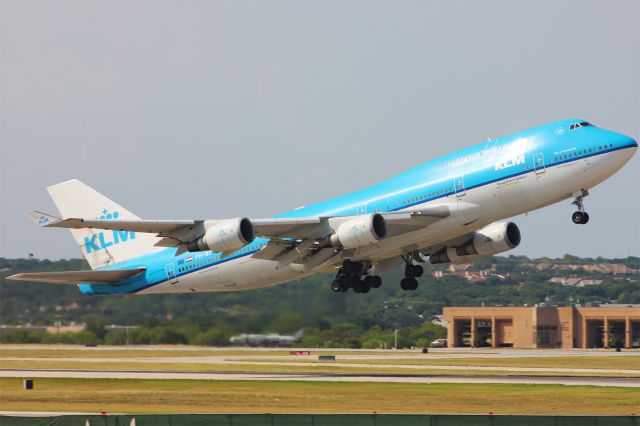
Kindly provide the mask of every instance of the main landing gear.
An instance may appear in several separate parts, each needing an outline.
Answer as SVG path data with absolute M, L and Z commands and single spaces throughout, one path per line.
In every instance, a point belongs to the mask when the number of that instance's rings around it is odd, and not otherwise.
M 578 210 L 572 214 L 572 220 L 574 224 L 584 224 L 588 223 L 589 219 L 589 215 L 584 211 L 583 198 L 589 194 L 587 190 L 582 189 L 576 193 L 574 193 L 575 199 L 572 204 L 577 206 Z
M 343 262 L 343 266 L 339 269 L 336 277 L 331 284 L 331 289 L 335 292 L 345 292 L 351 287 L 355 293 L 368 293 L 373 288 L 378 288 L 382 285 L 382 280 L 379 276 L 366 274 L 366 270 L 361 262 L 353 262 L 347 259 Z
M 411 256 L 403 257 L 406 263 L 405 270 L 405 276 L 400 282 L 400 286 L 403 290 L 408 291 L 415 291 L 418 287 L 418 283 L 417 279 L 423 275 L 424 271 L 423 267 L 420 265 L 414 265 L 413 261 Z

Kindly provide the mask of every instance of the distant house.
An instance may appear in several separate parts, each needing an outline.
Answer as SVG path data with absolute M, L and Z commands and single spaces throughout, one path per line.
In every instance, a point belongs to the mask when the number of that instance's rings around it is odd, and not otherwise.
M 564 270 L 594 272 L 616 275 L 627 275 L 640 273 L 640 269 L 634 269 L 622 264 L 607 263 L 589 264 L 564 264 L 545 262 L 543 263 L 525 263 L 521 266 L 534 269 L 539 271 L 552 270 Z
M 566 286 L 583 287 L 591 285 L 598 285 L 602 284 L 603 280 L 599 280 L 595 279 L 579 277 L 554 277 L 549 280 L 550 282 Z
M 442 278 L 446 275 L 451 276 L 455 276 L 463 278 L 472 283 L 482 282 L 486 280 L 491 276 L 496 276 L 499 278 L 504 279 L 504 276 L 493 275 L 489 269 L 480 271 L 469 271 L 471 264 L 464 264 L 462 265 L 450 265 L 449 272 L 441 271 L 434 271 L 433 276 L 436 278 Z

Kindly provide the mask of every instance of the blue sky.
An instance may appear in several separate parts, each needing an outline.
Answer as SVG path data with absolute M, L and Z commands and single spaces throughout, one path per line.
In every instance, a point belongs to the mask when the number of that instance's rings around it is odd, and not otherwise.
M 5 0 L 0 7 L 0 256 L 77 257 L 81 254 L 66 230 L 39 230 L 22 215 L 30 207 L 56 212 L 44 187 L 71 178 L 79 178 L 143 217 L 162 219 L 264 217 L 376 183 L 425 161 L 485 140 L 564 118 L 581 117 L 599 126 L 640 138 L 640 1 L 616 1 L 371 1 L 116 1 L 58 2 Z M 571 225 L 569 201 L 515 219 L 523 232 L 523 243 L 514 253 L 535 256 L 560 256 L 566 253 L 587 256 L 640 256 L 640 162 L 638 154 L 620 173 L 592 191 L 585 203 L 592 219 L 587 226 Z

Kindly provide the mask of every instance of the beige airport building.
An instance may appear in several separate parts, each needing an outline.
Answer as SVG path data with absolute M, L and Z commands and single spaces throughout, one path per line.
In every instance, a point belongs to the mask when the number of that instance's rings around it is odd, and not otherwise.
M 480 347 L 547 348 L 610 348 L 619 346 L 625 348 L 640 348 L 640 305 L 605 305 L 598 307 L 444 307 L 442 319 L 448 323 L 448 344 L 449 348 L 462 347 Z

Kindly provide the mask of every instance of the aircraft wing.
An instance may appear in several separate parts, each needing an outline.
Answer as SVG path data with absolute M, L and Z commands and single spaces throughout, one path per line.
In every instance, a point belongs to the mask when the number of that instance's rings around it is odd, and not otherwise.
M 21 273 L 7 277 L 10 280 L 51 283 L 58 284 L 78 284 L 83 283 L 106 284 L 112 284 L 122 280 L 136 276 L 144 272 L 147 268 L 134 268 L 136 269 L 116 270 L 71 271 L 55 272 Z
M 429 207 L 405 212 L 391 213 L 382 213 L 387 223 L 387 230 L 388 236 L 394 236 L 413 231 L 426 227 L 440 220 L 450 216 L 450 210 L 448 206 L 444 205 Z
M 28 217 L 42 227 L 52 227 L 76 229 L 96 229 L 130 231 L 146 233 L 155 233 L 164 236 L 174 234 L 184 234 L 204 224 L 206 220 L 115 220 L 80 218 L 61 218 L 39 211 L 34 210 L 26 213 Z M 339 219 L 348 220 L 353 216 L 334 217 L 336 218 L 322 217 L 251 219 L 256 236 L 267 238 L 296 238 L 300 239 L 317 238 L 328 235 L 331 231 L 329 225 L 329 219 Z M 399 227 L 398 231 L 402 231 L 402 226 L 415 227 L 426 226 L 438 220 L 449 216 L 449 208 L 445 206 L 437 206 L 433 207 L 407 212 L 381 213 L 390 226 Z M 222 222 L 217 220 L 207 220 L 206 222 Z M 411 230 L 407 228 L 404 232 Z
M 42 227 L 51 227 L 75 229 L 96 229 L 130 231 L 146 233 L 155 233 L 161 236 L 182 233 L 195 229 L 199 225 L 204 224 L 205 220 L 114 220 L 79 218 L 59 218 L 53 215 L 34 210 L 26 213 L 28 217 Z M 305 238 L 316 235 L 322 226 L 323 218 L 315 217 L 311 218 L 263 219 L 251 219 L 256 235 L 260 237 L 271 238 L 285 237 L 290 238 Z M 206 222 L 222 222 L 217 220 L 209 220 Z
M 351 219 L 355 216 L 279 218 L 250 219 L 256 236 L 270 239 L 269 245 L 253 256 L 264 259 L 278 259 L 284 264 L 296 262 L 305 257 L 311 252 L 315 255 L 324 252 L 319 256 L 314 256 L 316 261 L 325 260 L 335 254 L 332 249 L 318 247 L 317 241 L 327 238 L 340 223 Z M 204 235 L 207 226 L 224 221 L 215 220 L 111 220 L 84 218 L 60 218 L 38 211 L 29 211 L 26 215 L 40 226 L 77 229 L 92 228 L 119 231 L 129 231 L 155 234 L 162 239 L 155 244 L 162 247 L 179 247 L 178 254 L 186 251 L 186 245 Z M 443 205 L 401 212 L 381 213 L 387 223 L 389 237 L 423 228 L 450 215 L 449 206 Z

